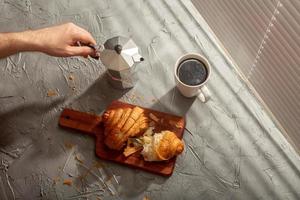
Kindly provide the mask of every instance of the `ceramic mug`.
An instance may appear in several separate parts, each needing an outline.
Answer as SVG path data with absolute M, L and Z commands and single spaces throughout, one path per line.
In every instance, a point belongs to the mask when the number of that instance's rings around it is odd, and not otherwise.
M 197 96 L 202 102 L 207 102 L 210 98 L 210 94 L 209 90 L 205 85 L 209 79 L 211 74 L 211 67 L 207 59 L 201 55 L 196 53 L 189 53 L 180 57 L 176 62 L 174 70 L 176 85 L 181 94 L 186 97 L 193 97 Z M 190 60 L 190 59 L 197 60 L 201 62 L 203 62 L 202 63 L 206 69 L 206 77 L 204 81 L 199 84 L 195 85 L 188 85 L 182 82 L 179 77 L 178 74 L 178 69 L 183 62 Z

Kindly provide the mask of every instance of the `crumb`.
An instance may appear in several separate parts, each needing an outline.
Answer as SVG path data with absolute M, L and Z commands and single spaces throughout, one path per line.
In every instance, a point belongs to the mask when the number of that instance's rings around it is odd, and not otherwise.
M 158 120 L 160 119 L 153 114 L 151 112 L 149 115 L 150 119 L 151 119 L 156 122 L 160 121 Z
M 70 149 L 74 147 L 75 145 L 69 142 L 65 142 L 64 144 L 67 149 Z
M 56 177 L 53 179 L 53 183 L 56 184 L 60 181 L 60 177 Z
M 65 185 L 71 186 L 73 182 L 72 181 L 71 179 L 65 179 L 63 182 L 64 186 Z
M 47 93 L 47 97 L 49 97 L 58 96 L 58 92 L 57 94 L 56 90 L 49 89 Z
M 103 164 L 99 162 L 96 162 L 94 166 L 97 168 L 103 168 Z
M 113 177 L 111 176 L 113 175 L 109 175 L 107 178 L 106 183 L 111 183 Z
M 146 196 L 144 196 L 143 200 L 151 200 Z
M 70 75 L 69 78 L 69 80 L 74 80 L 75 77 L 72 75 Z
M 131 147 L 128 145 L 124 150 L 123 154 L 126 158 L 127 157 L 143 149 L 143 147 L 141 146 L 137 147 L 133 146 L 135 147 Z
M 183 128 L 184 126 L 183 120 L 178 121 L 170 120 L 169 119 L 169 124 L 175 126 L 177 128 Z
M 78 162 L 83 163 L 83 161 L 81 157 L 77 154 L 76 153 L 75 158 Z

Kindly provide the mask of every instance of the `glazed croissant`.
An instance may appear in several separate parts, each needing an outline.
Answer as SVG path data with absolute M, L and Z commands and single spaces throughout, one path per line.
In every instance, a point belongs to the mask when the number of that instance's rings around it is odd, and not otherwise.
M 184 145 L 183 143 L 173 132 L 169 131 L 163 131 L 159 133 L 156 133 L 152 136 L 144 136 L 143 139 L 143 150 L 141 153 L 146 161 L 159 161 L 168 160 L 175 156 L 180 154 L 183 150 L 184 149 Z
M 110 148 L 116 150 L 121 150 L 127 141 L 129 137 L 135 137 L 142 133 L 147 129 L 149 125 L 148 123 L 148 119 L 145 115 L 143 109 L 139 107 L 135 107 L 133 108 L 124 108 L 112 109 L 105 112 L 103 116 L 103 120 L 105 128 L 105 138 L 104 143 Z

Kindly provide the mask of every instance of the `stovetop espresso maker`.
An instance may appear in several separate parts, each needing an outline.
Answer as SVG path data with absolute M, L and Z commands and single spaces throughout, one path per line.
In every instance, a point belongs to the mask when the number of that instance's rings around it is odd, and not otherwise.
M 99 53 L 100 59 L 107 69 L 107 74 L 109 83 L 114 87 L 120 89 L 126 89 L 134 87 L 138 79 L 137 74 L 137 65 L 145 59 L 140 55 L 138 47 L 132 39 L 121 36 L 117 36 L 107 40 L 105 43 L 98 48 L 91 46 L 93 48 Z

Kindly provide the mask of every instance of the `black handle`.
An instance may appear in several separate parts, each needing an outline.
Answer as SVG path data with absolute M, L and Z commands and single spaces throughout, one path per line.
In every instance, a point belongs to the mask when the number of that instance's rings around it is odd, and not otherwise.
M 100 52 L 99 52 L 97 47 L 95 46 L 97 45 L 90 44 L 86 44 L 79 41 L 77 43 L 78 46 L 86 46 L 91 48 L 95 51 L 95 55 L 90 55 L 90 57 L 95 59 L 98 60 L 99 60 L 100 56 Z

